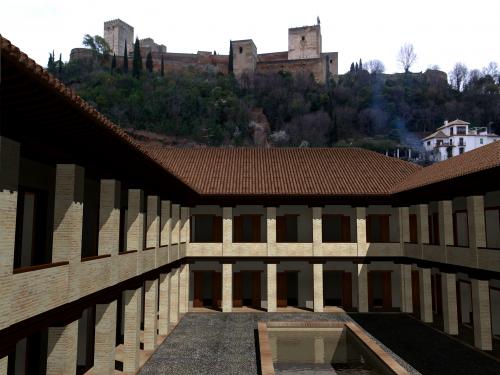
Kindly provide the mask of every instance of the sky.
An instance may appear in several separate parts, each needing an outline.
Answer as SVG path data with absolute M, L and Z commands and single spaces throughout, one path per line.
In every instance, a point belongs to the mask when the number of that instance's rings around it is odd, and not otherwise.
M 64 60 L 68 60 L 71 48 L 80 47 L 84 34 L 103 35 L 103 21 L 119 18 L 133 26 L 135 35 L 141 38 L 152 37 L 158 44 L 166 44 L 168 52 L 180 52 L 195 53 L 199 50 L 228 54 L 229 40 L 253 39 L 259 54 L 287 50 L 287 28 L 316 24 L 316 17 L 320 17 L 324 52 L 339 52 L 339 73 L 347 72 L 352 61 L 378 59 L 384 62 L 387 73 L 402 71 L 396 60 L 399 49 L 405 43 L 413 44 L 418 58 L 411 71 L 423 71 L 433 64 L 448 73 L 456 62 L 463 62 L 471 69 L 485 67 L 491 60 L 500 63 L 500 0 L 422 0 L 418 1 L 400 0 L 338 0 L 236 1 L 199 1 L 187 0 L 175 1 L 39 0 L 2 0 L 0 7 L 0 33 L 41 65 L 46 66 L 49 53 L 54 49 L 57 57 L 61 52 Z

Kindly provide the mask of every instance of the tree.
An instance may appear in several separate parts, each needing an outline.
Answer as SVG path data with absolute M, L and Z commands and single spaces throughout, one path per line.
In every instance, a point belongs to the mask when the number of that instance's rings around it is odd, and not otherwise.
M 51 53 L 49 53 L 49 57 L 47 65 L 47 71 L 52 74 L 54 74 L 56 70 L 56 65 L 54 57 L 54 51 Z
M 136 78 L 139 78 L 142 70 L 142 60 L 140 50 L 140 45 L 139 40 L 137 37 L 136 40 L 134 44 L 133 59 L 132 75 Z
M 230 41 L 229 58 L 228 67 L 228 71 L 229 73 L 233 73 L 234 69 L 233 62 L 233 54 L 232 41 Z
M 146 57 L 146 68 L 149 73 L 152 73 L 153 71 L 153 61 L 151 52 L 149 51 Z
M 113 73 L 116 69 L 116 54 L 113 54 L 112 60 L 111 63 L 111 72 Z
M 125 41 L 124 54 L 123 69 L 123 71 L 126 75 L 128 72 L 128 58 L 127 45 L 127 41 Z
M 373 59 L 365 63 L 364 65 L 368 72 L 372 74 L 380 74 L 384 73 L 385 69 L 383 62 L 377 59 Z
M 410 68 L 415 62 L 417 58 L 417 56 L 414 50 L 414 46 L 411 44 L 404 44 L 400 49 L 397 58 L 397 60 L 400 65 L 404 70 L 405 73 L 408 73 Z
M 466 82 L 466 79 L 468 74 L 468 70 L 465 64 L 459 62 L 457 63 L 456 63 L 452 70 L 449 72 L 450 82 L 453 88 L 458 91 L 462 91 Z
M 60 54 L 58 62 L 58 67 L 57 65 L 58 71 L 59 78 L 61 76 L 63 68 L 62 55 L 63 54 Z
M 359 64 L 359 70 L 363 70 L 363 65 L 362 60 L 360 57 Z
M 354 62 L 352 62 L 350 67 L 350 71 L 351 73 L 355 71 L 355 69 Z
M 161 65 L 160 72 L 161 76 L 164 76 L 164 57 L 162 52 L 161 59 Z
M 487 66 L 482 69 L 483 74 L 491 76 L 492 78 L 500 83 L 500 73 L 497 62 L 491 61 Z
M 359 70 L 359 66 L 357 62 L 356 61 L 354 70 L 357 72 Z
M 97 54 L 106 56 L 109 55 L 110 51 L 110 47 L 109 45 L 104 38 L 98 35 L 96 35 L 93 37 L 88 34 L 85 34 L 84 37 L 82 44 L 87 47 L 89 48 Z

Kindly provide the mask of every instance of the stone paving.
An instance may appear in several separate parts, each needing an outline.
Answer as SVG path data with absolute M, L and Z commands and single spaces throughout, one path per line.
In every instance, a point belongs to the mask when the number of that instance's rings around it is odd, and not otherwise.
M 304 313 L 190 313 L 186 314 L 178 325 L 167 338 L 140 371 L 140 375 L 155 374 L 174 374 L 178 375 L 197 374 L 239 374 L 243 375 L 248 374 L 254 375 L 259 373 L 259 366 L 257 348 L 257 321 L 287 321 L 330 320 L 345 321 L 350 319 L 345 313 Z

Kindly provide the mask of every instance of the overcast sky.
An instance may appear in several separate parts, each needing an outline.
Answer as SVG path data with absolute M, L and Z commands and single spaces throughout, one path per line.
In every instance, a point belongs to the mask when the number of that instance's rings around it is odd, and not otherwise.
M 63 54 L 63 61 L 68 59 L 71 48 L 80 46 L 85 33 L 103 35 L 103 21 L 119 18 L 133 26 L 135 35 L 141 38 L 152 37 L 157 43 L 166 45 L 169 52 L 192 52 L 203 50 L 228 54 L 229 40 L 252 38 L 259 52 L 287 51 L 287 28 L 315 24 L 317 15 L 321 20 L 323 52 L 339 51 L 339 74 L 348 71 L 351 61 L 377 59 L 384 61 L 387 72 L 401 71 L 396 62 L 397 51 L 403 43 L 413 43 L 417 54 L 417 61 L 411 71 L 421 71 L 434 64 L 448 73 L 456 61 L 464 62 L 469 68 L 481 68 L 491 61 L 500 62 L 500 0 L 422 0 L 418 1 L 400 0 L 368 0 L 244 1 L 126 1 L 87 0 L 83 1 L 64 0 L 2 0 L 0 7 L 0 33 L 41 64 L 46 65 L 49 51 Z

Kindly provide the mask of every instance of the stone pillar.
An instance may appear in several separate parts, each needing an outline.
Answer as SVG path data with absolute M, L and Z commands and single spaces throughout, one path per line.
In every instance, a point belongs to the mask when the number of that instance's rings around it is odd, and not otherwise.
M 4 356 L 6 357 L 0 358 L 0 375 L 7 375 L 8 365 L 8 356 Z
M 453 225 L 452 200 L 446 200 L 444 201 L 439 201 L 438 204 L 439 228 L 439 235 L 442 243 L 446 246 L 454 246 Z
M 181 242 L 188 243 L 189 241 L 189 207 L 181 207 L 181 211 L 180 215 L 181 219 L 181 225 L 180 234 Z
M 441 276 L 442 299 L 444 330 L 445 332 L 451 335 L 458 335 L 458 313 L 457 306 L 456 283 L 456 275 L 452 273 L 443 273 L 442 271 Z
M 171 209 L 172 210 L 171 215 L 171 235 L 172 243 L 175 244 L 179 244 L 180 242 L 180 205 L 178 204 L 172 204 Z
M 100 194 L 100 203 L 99 222 L 100 226 L 98 242 L 98 254 L 101 255 L 110 254 L 113 256 L 118 254 L 119 248 L 120 220 L 120 200 L 121 184 L 118 180 L 103 179 L 101 181 Z
M 412 293 L 411 274 L 412 268 L 410 264 L 401 264 L 400 268 L 401 276 L 401 311 L 404 313 L 413 313 Z
M 357 263 L 358 291 L 357 295 L 358 297 L 358 312 L 368 312 L 368 264 Z
M 266 214 L 267 246 L 268 256 L 272 256 L 277 255 L 276 252 L 277 249 L 276 244 L 276 207 L 266 207 Z
M 7 138 L 0 136 L 0 237 L 0 277 L 12 274 L 14 259 L 17 202 L 18 196 L 20 147 L 19 143 L 13 141 Z M 2 307 L 3 301 L 7 302 L 7 290 L 0 288 L 0 311 L 4 311 Z M 3 328 L 1 322 L 0 329 Z M 3 320 L 0 316 L 0 322 Z
M 170 201 L 166 200 L 161 200 L 161 210 L 160 229 L 161 233 L 160 234 L 160 246 L 166 246 L 170 245 L 171 233 L 170 221 L 171 221 L 170 205 Z
M 488 280 L 480 280 L 471 278 L 472 299 L 473 315 L 474 344 L 478 349 L 485 350 L 492 350 L 492 339 L 490 307 L 489 284 Z
M 223 263 L 222 266 L 222 312 L 231 312 L 233 303 L 233 295 L 232 290 L 233 276 L 232 271 L 233 265 L 230 263 Z
M 319 263 L 315 263 L 313 266 L 313 282 L 314 308 L 314 312 L 323 312 L 324 308 L 323 291 L 323 264 Z
M 188 312 L 188 304 L 189 282 L 189 264 L 184 264 L 180 267 L 179 284 L 179 313 L 184 314 Z
M 233 239 L 233 211 L 232 207 L 223 207 L 223 255 L 230 253 Z
M 127 290 L 123 292 L 125 304 L 124 325 L 124 335 L 123 354 L 124 358 L 123 365 L 123 372 L 128 373 L 134 373 L 139 369 L 140 346 L 140 330 L 142 303 L 142 286 L 134 290 Z
M 432 295 L 431 272 L 431 268 L 419 268 L 419 273 L 420 305 L 420 316 L 422 321 L 428 323 L 433 322 L 432 303 Z
M 267 312 L 277 312 L 277 264 L 267 264 Z
M 52 262 L 68 261 L 71 263 L 79 263 L 81 259 L 83 218 L 84 180 L 84 169 L 74 164 L 58 164 L 56 168 L 55 200 L 54 217 L 54 228 L 52 258 Z
M 77 366 L 77 354 L 78 332 L 78 320 L 76 320 L 63 327 L 49 327 L 48 332 L 47 366 L 46 373 L 48 375 L 75 374 Z
M 429 244 L 429 235 L 428 210 L 428 204 L 420 204 L 416 205 L 417 227 L 417 235 L 419 244 Z
M 145 295 L 144 318 L 144 350 L 154 351 L 156 349 L 157 343 L 158 315 L 157 317 L 158 295 L 158 280 L 157 279 L 153 280 L 145 280 Z
M 146 248 L 159 248 L 160 232 L 160 224 L 159 207 L 160 201 L 158 196 L 147 196 L 147 219 L 146 226 L 147 224 L 146 241 Z
M 159 318 L 158 327 L 160 335 L 166 335 L 169 333 L 170 317 L 170 296 L 169 292 L 170 286 L 170 280 L 171 274 L 169 273 L 160 274 L 159 297 Z
M 172 327 L 176 325 L 179 319 L 179 279 L 180 269 L 176 268 L 171 270 L 170 287 L 170 326 Z
M 322 207 L 312 207 L 312 220 L 313 242 L 313 251 L 314 255 L 321 255 L 318 247 L 322 242 Z
M 144 192 L 139 189 L 130 189 L 128 192 L 128 206 L 127 219 L 128 223 L 127 240 L 127 251 L 137 250 L 138 251 L 142 251 L 144 246 L 144 214 L 143 210 L 144 204 Z
M 400 239 L 402 246 L 406 243 L 410 241 L 409 217 L 409 207 L 399 207 L 398 209 L 399 213 L 400 231 L 399 230 L 400 238 Z
M 473 248 L 486 247 L 485 217 L 484 212 L 484 196 L 470 196 L 466 198 L 467 202 L 467 213 L 469 236 L 469 246 Z
M 94 357 L 94 372 L 97 374 L 113 375 L 115 371 L 115 355 L 116 333 L 117 303 L 116 300 L 106 304 L 96 304 L 95 336 Z
M 362 255 L 359 253 L 360 251 L 360 245 L 366 245 L 367 241 L 366 224 L 366 208 L 364 207 L 355 207 L 356 215 L 357 237 L 358 250 L 358 255 Z

